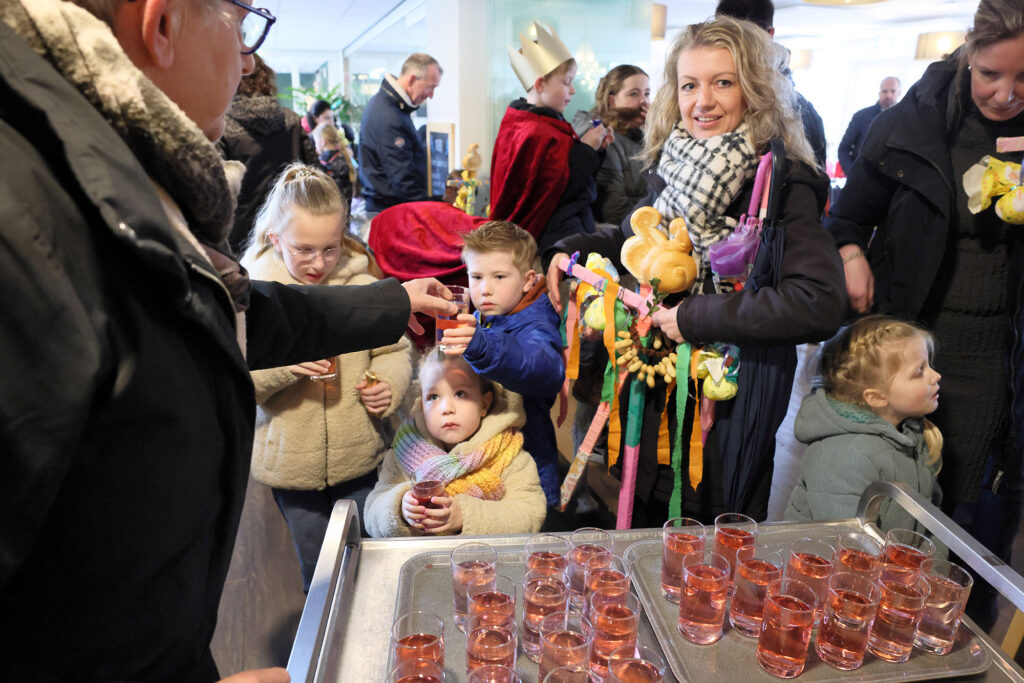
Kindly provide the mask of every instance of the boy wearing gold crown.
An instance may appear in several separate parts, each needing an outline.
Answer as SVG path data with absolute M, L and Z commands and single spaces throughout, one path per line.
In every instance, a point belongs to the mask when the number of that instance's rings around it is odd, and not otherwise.
M 491 179 L 491 219 L 513 221 L 536 238 L 540 253 L 559 240 L 572 234 L 594 232 L 595 226 L 591 206 L 596 197 L 596 175 L 601 165 L 604 150 L 612 140 L 614 134 L 598 120 L 580 139 L 562 115 L 575 93 L 572 82 L 576 72 L 576 62 L 555 32 L 550 27 L 534 22 L 537 39 L 532 41 L 520 34 L 521 49 L 508 48 L 512 66 L 527 94 L 509 105 L 500 127 L 492 156 Z

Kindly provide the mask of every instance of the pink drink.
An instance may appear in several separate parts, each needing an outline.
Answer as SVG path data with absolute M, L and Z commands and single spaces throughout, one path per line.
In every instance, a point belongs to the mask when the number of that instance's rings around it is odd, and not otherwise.
M 412 489 L 413 495 L 416 499 L 418 504 L 429 509 L 438 509 L 440 506 L 431 502 L 431 498 L 444 495 L 444 487 L 443 482 L 436 480 L 424 480 L 414 484 Z
M 470 624 L 467 628 L 467 649 L 466 653 L 467 673 L 486 665 L 503 665 L 514 669 L 518 641 L 514 622 L 495 624 L 471 618 Z
M 736 513 L 726 513 L 716 517 L 715 522 L 714 553 L 721 555 L 727 560 L 730 566 L 730 583 L 734 578 L 736 562 L 736 553 L 742 548 L 752 547 L 755 545 L 758 531 L 757 523 L 750 517 Z
M 513 668 L 502 665 L 485 665 L 470 672 L 466 683 L 521 683 L 521 679 Z
M 609 673 L 606 679 L 607 683 L 660 683 L 665 680 L 663 671 L 652 662 L 639 659 L 625 659 L 609 663 Z
M 613 540 L 610 533 L 593 527 L 585 527 L 574 531 L 570 539 L 569 568 L 569 585 L 571 593 L 570 597 L 573 607 L 578 609 L 584 606 L 584 594 L 585 572 L 587 562 L 597 555 L 603 553 L 610 553 L 613 546 Z
M 814 592 L 801 581 L 785 578 L 770 584 L 765 602 L 763 619 L 756 652 L 757 662 L 767 673 L 782 678 L 792 678 L 802 673 L 806 664 L 807 650 L 814 622 Z
M 687 556 L 683 562 L 683 582 L 679 605 L 678 629 L 686 639 L 698 644 L 709 644 L 721 639 L 729 589 L 729 565 L 727 559 L 713 552 L 706 561 L 700 556 L 695 554 Z
M 398 663 L 388 676 L 387 683 L 445 683 L 445 678 L 443 668 L 432 660 L 420 659 L 411 659 Z
M 587 563 L 584 578 L 584 600 L 582 612 L 585 617 L 590 618 L 590 601 L 594 592 L 602 588 L 619 588 L 621 596 L 625 594 L 629 587 L 629 569 L 623 558 L 605 553 L 591 558 Z
M 744 557 L 741 553 L 734 579 L 734 586 L 729 615 L 731 625 L 742 635 L 755 638 L 759 636 L 764 607 L 764 601 L 769 583 L 782 577 L 782 556 L 777 552 L 765 549 L 757 556 Z
M 479 560 L 470 560 L 457 564 L 453 569 L 453 588 L 454 614 L 457 622 L 463 629 L 465 622 L 469 617 L 468 594 L 470 587 L 492 585 L 496 576 L 494 564 Z
M 696 552 L 703 554 L 705 546 L 705 529 L 698 521 L 687 518 L 675 518 L 669 520 L 663 525 L 662 544 L 661 585 L 662 593 L 670 602 L 678 603 L 682 578 L 682 560 L 685 555 Z
M 528 556 L 526 563 L 527 571 L 544 572 L 552 574 L 560 574 L 565 572 L 569 565 L 569 561 L 568 556 L 550 551 L 535 551 Z
M 444 644 L 442 639 L 435 635 L 419 633 L 406 636 L 397 641 L 394 646 L 396 662 L 417 658 L 430 659 L 444 666 Z
M 827 543 L 807 538 L 795 540 L 791 545 L 791 553 L 785 574 L 787 578 L 795 578 L 803 582 L 811 588 L 816 595 L 815 614 L 815 620 L 820 619 L 824 609 L 824 603 L 827 598 L 828 584 L 829 577 L 834 573 L 836 552 L 833 547 Z
M 445 659 L 444 638 L 444 623 L 437 615 L 428 612 L 414 611 L 399 616 L 392 625 L 391 634 L 391 642 L 396 664 L 403 661 L 420 658 L 435 661 L 443 668 Z
M 546 617 L 541 624 L 541 653 L 538 680 L 543 681 L 549 672 L 562 666 L 577 665 L 586 668 L 589 664 L 593 640 L 593 630 L 589 622 L 576 612 L 557 612 Z
M 868 648 L 874 655 L 889 662 L 902 663 L 909 659 L 919 623 L 923 616 L 930 589 L 928 581 L 920 576 L 909 585 L 900 580 L 887 577 L 883 568 L 881 582 L 881 603 L 869 637 Z
M 836 572 L 849 572 L 866 576 L 872 579 L 876 578 L 882 563 L 882 545 L 872 538 L 858 532 L 845 532 L 838 536 Z
M 529 572 L 524 582 L 523 594 L 524 606 L 524 615 L 521 633 L 524 652 L 528 658 L 535 662 L 539 661 L 540 653 L 540 639 L 539 630 L 541 621 L 550 614 L 568 609 L 569 591 L 562 579 L 562 575 L 551 576 L 536 572 Z
M 617 588 L 606 588 L 595 592 L 591 598 L 591 611 L 594 636 L 590 665 L 591 672 L 601 680 L 607 675 L 610 653 L 623 646 L 634 646 L 636 642 L 640 615 L 640 603 L 636 597 Z
M 589 544 L 585 544 L 574 547 L 570 554 L 570 582 L 571 598 L 574 606 L 583 606 L 585 587 L 585 567 L 587 562 L 593 558 L 603 553 L 608 553 L 607 549 L 601 546 Z
M 874 581 L 862 575 L 844 572 L 833 576 L 830 580 L 827 600 L 816 643 L 816 652 L 822 661 L 840 670 L 855 670 L 862 665 L 868 642 L 868 637 L 878 609 L 880 598 L 880 590 Z
M 923 562 L 934 555 L 935 549 L 934 543 L 924 535 L 916 532 L 904 529 L 893 529 L 886 533 L 886 540 L 884 550 L 884 563 L 897 565 L 920 571 Z
M 930 592 L 915 640 L 915 646 L 929 654 L 944 655 L 952 651 L 961 619 L 973 584 L 973 579 L 969 573 L 954 563 L 942 560 L 931 560 L 921 567 L 928 570 L 926 578 L 930 586 Z

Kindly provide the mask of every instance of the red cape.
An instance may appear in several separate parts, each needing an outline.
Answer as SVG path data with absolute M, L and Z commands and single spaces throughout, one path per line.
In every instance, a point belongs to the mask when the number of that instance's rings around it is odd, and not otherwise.
M 491 218 L 512 221 L 527 231 L 538 240 L 564 193 L 569 177 L 569 153 L 575 138 L 572 128 L 567 121 L 509 107 L 501 123 L 492 156 L 490 197 L 491 203 Z
M 385 277 L 394 277 L 402 282 L 421 277 L 434 277 L 447 285 L 468 285 L 465 267 L 461 260 L 462 234 L 473 230 L 488 219 L 484 217 L 473 217 L 446 203 L 427 201 L 400 204 L 382 211 L 372 221 L 367 241 Z M 418 319 L 427 332 L 422 336 L 410 335 L 420 349 L 434 343 L 434 319 L 418 314 Z

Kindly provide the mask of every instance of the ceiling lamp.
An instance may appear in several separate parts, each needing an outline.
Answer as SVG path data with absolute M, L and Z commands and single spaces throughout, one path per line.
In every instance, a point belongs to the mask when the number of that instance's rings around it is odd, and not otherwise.
M 804 3 L 825 6 L 833 6 L 837 7 L 869 4 L 888 1 L 886 0 L 803 0 Z
M 664 40 L 666 35 L 667 11 L 667 5 L 660 3 L 652 3 L 651 28 L 651 36 L 652 40 Z
M 918 35 L 915 59 L 920 60 L 941 60 L 950 54 L 965 41 L 966 31 L 941 31 L 924 33 Z

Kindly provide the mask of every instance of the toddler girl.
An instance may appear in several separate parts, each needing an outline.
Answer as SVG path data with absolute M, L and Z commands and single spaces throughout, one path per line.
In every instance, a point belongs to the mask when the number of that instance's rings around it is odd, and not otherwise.
M 937 409 L 940 376 L 930 365 L 934 343 L 931 334 L 911 324 L 882 316 L 869 316 L 852 323 L 823 347 L 821 363 L 822 387 L 804 399 L 794 425 L 795 437 L 808 446 L 801 462 L 801 478 L 791 495 L 785 518 L 791 521 L 846 519 L 854 517 L 861 494 L 873 480 L 903 481 L 937 504 L 940 494 L 935 478 L 941 466 L 942 437 L 937 428 L 924 417 Z M 890 501 L 883 503 L 879 525 L 883 531 L 893 528 L 915 529 L 914 517 Z
M 360 507 L 376 481 L 376 469 L 388 446 L 380 434 L 380 421 L 396 411 L 408 388 L 412 373 L 411 344 L 403 337 L 398 343 L 381 348 L 344 354 L 335 359 L 313 360 L 296 365 L 252 372 L 258 405 L 251 473 L 257 481 L 271 486 L 276 501 L 289 526 L 298 553 L 306 591 L 309 586 L 334 502 L 342 498 L 354 499 Z M 277 179 L 255 221 L 253 233 L 242 261 L 253 278 L 289 284 L 363 285 L 376 281 L 368 272 L 369 259 L 343 231 L 347 216 L 344 202 L 333 180 L 316 168 L 293 163 Z
M 520 429 L 525 421 L 521 397 L 479 377 L 461 356 L 444 357 L 433 349 L 427 352 L 420 368 L 421 397 L 400 429 L 380 468 L 378 482 L 366 501 L 366 529 L 375 537 L 427 534 L 513 534 L 538 532 L 545 519 L 546 501 L 533 459 L 522 447 L 523 439 Z M 431 508 L 418 504 L 411 491 L 414 481 L 438 480 L 444 483 L 444 494 L 431 498 Z

